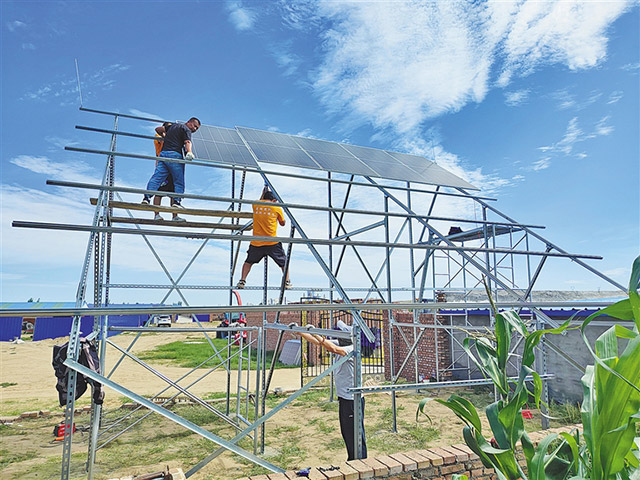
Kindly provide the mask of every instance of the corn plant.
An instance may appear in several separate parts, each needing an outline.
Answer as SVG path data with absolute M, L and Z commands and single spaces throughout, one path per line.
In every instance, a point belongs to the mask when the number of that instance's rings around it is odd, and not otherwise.
M 493 381 L 500 398 L 485 409 L 493 438 L 489 441 L 483 433 L 479 414 L 472 403 L 460 396 L 452 395 L 446 400 L 434 399 L 452 410 L 466 425 L 462 432 L 466 443 L 478 456 L 486 467 L 495 469 L 497 477 L 501 480 L 529 479 L 542 480 L 640 480 L 640 438 L 636 433 L 636 425 L 640 420 L 640 300 L 638 293 L 640 285 L 640 256 L 633 264 L 629 288 L 629 297 L 589 316 L 580 327 L 583 339 L 594 358 L 594 365 L 588 367 L 582 379 L 584 395 L 581 411 L 583 424 L 582 433 L 577 430 L 571 433 L 551 434 L 534 446 L 524 428 L 522 409 L 532 395 L 538 409 L 541 402 L 542 382 L 539 375 L 534 371 L 535 349 L 544 334 L 560 333 L 568 329 L 570 321 L 555 329 L 528 331 L 525 324 L 515 312 L 495 313 L 495 337 L 466 338 L 464 342 L 465 351 L 485 376 Z M 604 332 L 591 347 L 584 330 L 599 314 L 634 323 L 632 329 L 617 325 Z M 517 382 L 510 381 L 506 370 L 514 333 L 525 340 Z M 519 465 L 517 460 L 518 442 L 526 459 L 526 473 Z M 428 398 L 420 402 L 417 414 L 424 413 Z M 619 338 L 627 342 L 620 356 Z M 532 378 L 533 390 L 528 390 L 526 377 Z M 455 477 L 467 479 L 463 474 Z

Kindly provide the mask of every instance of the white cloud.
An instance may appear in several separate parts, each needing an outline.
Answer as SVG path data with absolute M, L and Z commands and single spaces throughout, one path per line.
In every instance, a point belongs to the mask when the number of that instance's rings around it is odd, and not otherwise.
M 612 104 L 616 103 L 623 98 L 624 94 L 624 92 L 620 91 L 613 91 L 609 96 L 609 100 L 608 98 L 607 104 Z
M 227 8 L 229 12 L 229 18 L 231 22 L 237 30 L 242 31 L 250 30 L 254 25 L 258 14 L 252 9 L 248 8 L 239 0 L 234 0 L 232 1 L 227 1 Z
M 577 99 L 575 94 L 571 93 L 568 88 L 564 88 L 551 93 L 551 97 L 558 102 L 557 107 L 560 110 L 572 109 L 578 111 L 583 110 L 597 101 L 602 97 L 602 93 L 597 91 L 591 91 L 588 97 L 581 99 Z
M 551 157 L 546 157 L 541 159 L 540 159 L 533 163 L 531 167 L 532 170 L 537 171 L 542 170 L 547 168 L 551 165 L 550 158 Z
M 539 150 L 545 154 L 544 158 L 534 163 L 531 168 L 535 170 L 546 168 L 550 165 L 550 159 L 557 156 L 570 156 L 581 160 L 589 156 L 584 152 L 575 153 L 574 148 L 577 143 L 596 138 L 596 137 L 609 135 L 614 131 L 614 127 L 609 124 L 610 116 L 605 116 L 596 123 L 592 132 L 588 133 L 584 132 L 579 126 L 578 117 L 574 117 L 570 120 L 564 135 L 561 140 L 550 145 L 538 147 Z
M 300 58 L 290 50 L 289 46 L 285 44 L 275 45 L 270 47 L 271 53 L 279 67 L 281 67 L 285 76 L 290 76 L 297 72 L 301 62 Z
M 609 124 L 610 116 L 605 116 L 596 124 L 595 129 L 594 135 L 600 136 L 604 136 L 609 135 L 614 131 L 614 127 Z
M 145 111 L 143 111 L 136 109 L 129 109 L 129 113 L 132 115 L 137 116 L 149 118 L 153 118 L 155 119 L 162 120 L 162 117 L 154 113 L 150 113 Z
M 35 50 L 36 48 L 36 46 L 32 43 L 23 43 L 22 45 L 22 49 L 25 50 Z
M 606 59 L 607 29 L 633 2 L 540 2 L 536 1 L 471 3 L 463 0 L 444 2 L 354 2 L 346 1 L 302 2 L 297 9 L 281 7 L 285 24 L 300 30 L 303 16 L 314 25 L 324 22 L 322 45 L 324 55 L 320 64 L 312 73 L 313 88 L 331 113 L 339 114 L 350 129 L 367 122 L 377 129 L 389 128 L 400 133 L 405 133 L 442 114 L 457 111 L 469 103 L 481 102 L 493 86 L 507 86 L 514 77 L 527 75 L 548 64 L 562 64 L 573 70 L 593 67 Z
M 60 103 L 61 106 L 73 105 L 79 101 L 77 83 L 76 77 L 68 77 L 68 78 L 48 83 L 26 93 L 19 99 L 23 100 L 40 101 L 46 102 L 54 100 Z M 81 85 L 84 101 L 91 97 L 100 91 L 104 91 L 112 89 L 116 83 L 113 77 L 129 69 L 129 65 L 117 64 L 111 64 L 92 73 L 81 75 Z
M 517 106 L 523 104 L 529 98 L 530 90 L 526 89 L 520 89 L 520 90 L 505 92 L 505 103 L 509 106 Z
M 504 67 L 499 80 L 499 84 L 506 85 L 515 74 L 527 75 L 541 65 L 558 63 L 565 65 L 572 70 L 577 70 L 593 67 L 605 58 L 607 42 L 606 30 L 633 2 L 616 1 L 608 2 L 549 2 L 525 1 L 520 4 L 513 16 L 513 21 L 506 35 L 503 47 L 506 58 Z
M 23 22 L 18 20 L 13 20 L 15 21 L 7 22 L 6 25 L 10 32 L 14 32 L 20 29 L 26 28 L 27 24 Z
M 87 183 L 100 183 L 99 175 L 92 174 L 95 170 L 86 163 L 78 161 L 74 162 L 57 162 L 46 157 L 24 155 L 20 155 L 11 159 L 10 163 L 36 173 L 51 176 L 58 180 L 82 182 Z
M 638 63 L 631 63 L 623 65 L 621 68 L 622 69 L 626 71 L 636 72 L 636 71 L 640 70 L 640 62 L 636 62 Z

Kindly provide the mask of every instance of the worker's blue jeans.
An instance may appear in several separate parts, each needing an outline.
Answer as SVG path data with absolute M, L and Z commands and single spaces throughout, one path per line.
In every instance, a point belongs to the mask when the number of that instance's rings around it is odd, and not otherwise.
M 173 179 L 175 193 L 184 193 L 184 181 L 185 163 L 169 162 L 158 160 L 154 173 L 147 184 L 147 190 L 152 190 L 156 191 L 167 179 L 170 174 Z M 159 156 L 167 158 L 183 159 L 182 154 L 174 151 L 162 151 Z M 173 196 L 171 204 L 180 204 L 181 198 Z M 149 200 L 152 196 L 145 193 L 145 199 Z

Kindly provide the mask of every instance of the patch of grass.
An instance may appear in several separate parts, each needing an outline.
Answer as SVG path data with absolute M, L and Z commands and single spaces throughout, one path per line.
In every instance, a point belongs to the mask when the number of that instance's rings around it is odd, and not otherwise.
M 389 407 L 381 410 L 380 414 L 381 414 L 380 422 L 387 425 L 391 425 L 393 420 L 393 409 Z M 405 410 L 405 406 L 397 405 L 396 410 L 398 414 L 403 410 Z M 366 415 L 366 404 L 365 406 L 365 417 Z
M 146 351 L 140 353 L 139 358 L 146 361 L 153 360 L 161 360 L 176 364 L 181 367 L 194 368 L 209 358 L 214 353 L 208 342 L 198 343 L 188 343 L 181 341 L 177 341 L 157 346 L 154 349 Z M 232 345 L 229 353 L 227 339 L 212 339 L 213 344 L 220 354 L 220 357 L 225 361 L 231 356 L 230 369 L 238 369 L 238 354 L 239 346 Z M 220 358 L 216 355 L 206 364 L 202 367 L 210 368 L 216 365 L 220 362 Z M 299 368 L 296 366 L 289 366 L 276 361 L 275 368 Z M 267 366 L 271 364 L 274 352 L 270 351 L 266 353 L 267 361 Z M 251 359 L 251 368 L 256 369 L 256 360 L 255 352 L 252 352 Z
M 555 419 L 560 425 L 568 425 L 581 423 L 582 419 L 579 405 L 568 402 L 563 403 L 551 402 L 549 406 L 549 415 Z
M 2 382 L 1 384 L 0 382 L 0 387 L 4 388 L 18 385 L 17 383 L 11 382 Z
M 24 429 L 20 429 L 12 428 L 12 426 L 3 424 L 0 424 L 0 437 L 10 436 L 21 435 L 28 435 L 28 432 Z
M 286 426 L 276 427 L 273 431 L 273 435 L 279 435 L 282 433 L 291 433 L 299 431 L 301 427 L 298 425 L 289 425 L 291 426 Z
M 335 429 L 335 428 L 329 425 L 319 418 L 316 418 L 309 422 L 307 422 L 311 425 L 315 425 L 318 430 L 322 433 L 324 434 L 328 434 L 332 433 Z
M 11 452 L 5 449 L 0 449 L 0 469 L 12 464 L 32 459 L 37 457 L 38 453 L 35 451 L 28 451 L 19 453 Z
M 289 469 L 297 466 L 300 462 L 306 458 L 305 451 L 298 446 L 297 443 L 289 442 L 281 447 L 276 455 L 269 457 L 270 462 L 285 469 Z
M 213 412 L 202 406 L 198 405 L 192 405 L 188 406 L 180 406 L 175 408 L 174 412 L 187 420 L 198 425 L 202 425 L 219 422 L 219 416 Z
M 316 405 L 324 400 L 326 401 L 329 397 L 329 388 L 314 388 L 301 395 L 294 403 L 298 404 L 307 405 Z

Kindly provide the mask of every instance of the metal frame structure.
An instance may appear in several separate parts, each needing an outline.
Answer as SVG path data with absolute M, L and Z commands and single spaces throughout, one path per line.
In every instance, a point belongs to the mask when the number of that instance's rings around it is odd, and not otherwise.
M 67 146 L 67 150 L 106 157 L 105 171 L 101 185 L 50 180 L 46 184 L 98 191 L 92 225 L 82 225 L 13 221 L 14 227 L 89 232 L 89 238 L 77 292 L 75 310 L 46 312 L 53 315 L 73 315 L 68 353 L 69 389 L 65 411 L 65 425 L 72 426 L 75 397 L 75 377 L 80 373 L 134 400 L 138 404 L 173 421 L 215 443 L 220 447 L 186 473 L 191 476 L 223 451 L 230 451 L 275 472 L 282 471 L 257 455 L 264 448 L 265 422 L 351 357 L 341 358 L 268 413 L 264 402 L 272 379 L 275 358 L 269 367 L 266 363 L 267 335 L 278 334 L 276 352 L 287 328 L 337 337 L 347 334 L 325 329 L 282 326 L 278 318 L 283 311 L 327 310 L 332 320 L 334 310 L 348 310 L 353 318 L 354 363 L 356 372 L 354 386 L 356 439 L 360 440 L 360 395 L 380 391 L 390 391 L 396 431 L 396 390 L 425 389 L 418 376 L 419 347 L 427 331 L 433 331 L 435 339 L 435 385 L 476 385 L 470 365 L 463 369 L 463 379 L 453 383 L 446 381 L 456 362 L 452 355 L 450 365 L 441 370 L 437 339 L 440 331 L 449 336 L 451 356 L 458 343 L 452 332 L 459 328 L 474 329 L 466 316 L 462 328 L 438 313 L 443 308 L 469 309 L 478 306 L 467 298 L 485 280 L 495 300 L 500 307 L 529 308 L 535 316 L 535 329 L 555 324 L 532 298 L 532 291 L 547 260 L 553 256 L 571 260 L 625 293 L 626 289 L 584 261 L 601 257 L 568 253 L 537 233 L 543 226 L 519 223 L 489 204 L 495 199 L 469 193 L 466 189 L 435 187 L 345 175 L 312 175 L 289 171 L 237 166 L 199 158 L 190 162 L 190 168 L 210 167 L 231 173 L 230 197 L 180 194 L 182 198 L 222 203 L 230 214 L 257 202 L 243 198 L 248 176 L 270 187 L 292 225 L 290 236 L 275 239 L 288 245 L 288 262 L 294 245 L 303 245 L 328 281 L 328 286 L 296 287 L 298 291 L 324 292 L 329 298 L 322 304 L 284 305 L 284 276 L 279 285 L 269 285 L 266 261 L 263 286 L 247 288 L 262 292 L 262 306 L 232 306 L 233 278 L 242 241 L 273 239 L 247 235 L 248 225 L 241 226 L 239 215 L 230 222 L 237 229 L 230 233 L 182 231 L 172 228 L 117 227 L 112 225 L 113 203 L 124 195 L 160 192 L 114 185 L 116 159 L 156 160 L 156 157 L 116 151 L 118 137 L 140 138 L 148 142 L 154 137 L 119 130 L 119 119 L 161 123 L 156 119 L 83 108 L 80 110 L 114 117 L 113 129 L 78 126 L 81 130 L 111 135 L 108 151 Z M 152 328 L 110 328 L 108 316 L 133 310 L 110 305 L 110 290 L 133 289 L 167 290 L 159 304 L 164 305 L 174 291 L 185 306 L 161 306 L 133 311 L 190 315 L 202 312 L 217 313 L 253 310 L 263 312 L 262 327 L 208 328 L 199 323 L 187 331 L 202 333 L 213 349 L 209 361 L 217 357 L 227 372 L 227 398 L 225 411 L 218 411 L 188 390 L 209 373 L 184 386 L 178 384 L 199 367 L 177 380 L 169 380 L 130 352 L 139 336 Z M 231 440 L 222 439 L 109 378 L 126 357 L 163 379 L 170 387 L 211 411 L 237 430 Z M 168 279 L 166 284 L 112 282 L 111 258 L 116 254 L 111 241 L 114 234 L 140 236 Z M 363 387 L 360 380 L 361 334 L 371 340 L 373 335 L 360 314 L 369 308 L 388 312 L 388 345 L 391 385 Z M 230 271 L 228 284 L 202 285 L 182 284 L 183 279 L 209 243 L 228 246 Z M 202 243 L 177 277 L 172 275 L 151 241 L 154 237 L 191 239 Z M 208 336 L 208 332 L 247 331 L 249 335 L 238 351 L 238 380 L 235 390 L 236 412 L 231 412 L 231 368 Z M 79 326 L 81 314 L 96 315 L 92 336 L 98 339 L 102 373 L 92 372 L 78 363 Z M 101 430 L 102 406 L 92 405 L 91 433 L 87 463 L 88 474 L 91 479 L 97 450 L 132 427 L 125 414 L 116 424 L 121 431 Z M 326 206 L 317 200 L 312 204 L 287 203 L 277 181 L 282 178 L 326 186 Z M 204 306 L 189 306 L 186 290 L 229 291 L 228 303 Z M 433 214 L 443 201 L 463 202 L 480 212 L 480 218 Z M 69 478 L 72 428 L 65 429 L 61 479 Z M 108 339 L 108 332 L 126 330 L 139 333 L 125 350 Z M 113 370 L 105 375 L 107 345 L 121 355 Z M 547 348 L 560 350 L 542 341 L 539 369 L 544 378 L 550 378 L 544 357 Z M 414 365 L 414 385 L 396 385 L 410 363 Z M 255 395 L 249 392 L 252 350 L 256 350 Z M 239 440 L 252 435 L 255 451 L 249 452 L 237 446 Z M 413 313 L 413 322 L 397 321 L 395 312 L 404 308 Z M 94 286 L 94 308 L 82 309 L 89 286 Z M 364 192 L 371 206 L 367 209 L 349 207 Z M 442 229 L 452 224 L 470 226 L 466 231 L 446 235 Z M 433 312 L 433 323 L 421 323 L 420 312 Z M 327 233 L 318 235 L 318 218 L 326 218 Z M 279 291 L 277 304 L 267 305 L 269 291 Z M 443 302 L 443 295 L 459 294 L 461 302 Z M 354 270 L 366 280 L 363 284 L 352 286 Z M 554 306 L 581 306 L 577 302 L 555 302 Z M 348 292 L 361 292 L 365 298 L 354 301 Z M 267 322 L 268 311 L 276 312 L 275 323 Z M 13 311 L 2 311 L 2 316 L 19 314 Z M 369 298 L 379 299 L 381 303 L 366 303 Z M 88 274 L 93 257 L 93 279 Z M 173 333 L 184 333 L 178 328 L 171 328 Z M 163 196 L 179 196 L 164 191 Z M 251 415 L 250 399 L 254 395 Z M 398 337 L 402 345 L 394 345 Z

